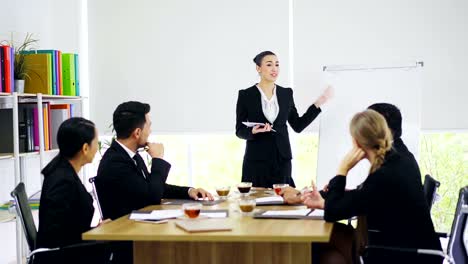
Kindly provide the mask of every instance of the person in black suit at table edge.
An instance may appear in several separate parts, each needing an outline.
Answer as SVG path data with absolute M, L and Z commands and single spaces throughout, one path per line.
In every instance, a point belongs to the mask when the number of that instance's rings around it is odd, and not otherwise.
M 421 179 L 419 167 L 409 155 L 399 153 L 392 148 L 392 134 L 383 116 L 374 110 L 368 109 L 355 115 L 350 124 L 350 132 L 353 142 L 353 147 L 346 155 L 339 166 L 335 177 L 330 180 L 326 199 L 323 199 L 316 189 L 303 195 L 304 204 L 309 208 L 317 209 L 324 209 L 324 220 L 332 222 L 349 218 L 353 216 L 365 216 L 367 220 L 367 227 L 362 235 L 367 236 L 367 230 L 379 230 L 379 245 L 391 247 L 418 248 L 422 249 L 441 250 L 440 242 L 435 232 L 431 217 L 421 184 Z M 365 158 L 371 163 L 370 173 L 358 189 L 345 191 L 347 173 Z M 423 256 L 408 256 L 404 259 L 394 258 L 377 253 L 367 255 L 368 263 L 442 263 L 441 259 Z M 375 245 L 377 244 L 369 240 L 369 244 Z
M 99 165 L 96 180 L 96 187 L 104 216 L 113 219 L 120 217 L 147 206 L 160 204 L 162 198 L 193 199 L 203 198 L 214 199 L 210 193 L 201 188 L 194 188 L 171 185 L 166 183 L 171 165 L 163 159 L 164 155 L 164 146 L 159 143 L 148 143 L 148 138 L 151 133 L 150 104 L 133 101 L 120 104 L 113 113 L 113 125 L 117 138 L 113 140 L 109 149 L 105 152 Z M 151 170 L 149 172 L 143 159 L 137 151 L 143 147 L 147 147 L 147 152 L 152 158 Z
M 80 180 L 78 173 L 85 164 L 92 162 L 98 148 L 97 132 L 95 126 L 91 121 L 78 117 L 67 119 L 61 124 L 57 133 L 57 141 L 59 148 L 59 153 L 43 170 L 44 180 L 41 193 L 39 215 L 39 227 L 36 244 L 37 248 L 53 248 L 82 243 L 81 234 L 91 229 L 91 222 L 94 214 L 93 199 Z M 98 244 L 94 245 L 37 254 L 34 263 L 107 263 L 110 257 L 110 253 L 106 244 Z M 104 220 L 102 224 L 111 220 Z
M 171 185 L 166 183 L 171 165 L 163 159 L 164 155 L 164 148 L 162 144 L 148 142 L 148 138 L 151 133 L 150 104 L 133 101 L 121 103 L 113 113 L 113 125 L 117 138 L 113 140 L 109 149 L 105 152 L 99 165 L 95 183 L 98 193 L 103 215 L 108 218 L 115 219 L 147 206 L 160 204 L 162 198 L 190 199 L 204 198 L 213 199 L 210 193 L 201 188 L 194 188 Z M 113 242 L 114 263 L 125 264 L 133 262 L 132 242 L 124 242 Z M 152 157 L 152 163 L 149 171 L 143 159 L 137 151 L 144 147 L 148 147 L 147 153 Z
M 260 82 L 249 88 L 239 91 L 236 109 L 236 136 L 247 141 L 242 170 L 242 182 L 251 182 L 256 187 L 271 187 L 276 183 L 287 183 L 295 187 L 294 181 L 291 176 L 291 163 L 292 155 L 288 132 L 287 121 L 295 132 L 299 133 L 304 129 L 318 116 L 321 111 L 320 107 L 331 97 L 331 88 L 327 88 L 323 94 L 309 107 L 303 116 L 299 116 L 293 100 L 293 92 L 291 88 L 284 88 L 275 84 L 279 73 L 279 62 L 277 57 L 272 51 L 265 51 L 258 54 L 253 60 L 260 77 Z M 244 125 L 245 121 L 262 123 L 251 128 Z
M 409 150 L 401 138 L 402 134 L 402 116 L 401 112 L 398 107 L 392 104 L 388 103 L 376 103 L 369 106 L 368 109 L 372 109 L 380 114 L 384 117 L 391 132 L 393 137 L 393 149 L 400 154 L 406 156 L 417 166 L 417 162 L 413 154 Z M 286 203 L 291 204 L 301 203 L 301 193 L 300 191 L 290 187 L 288 187 L 281 190 L 280 195 L 282 195 Z M 320 192 L 321 197 L 326 198 L 328 186 L 327 184 Z M 409 176 L 417 176 L 415 173 Z M 422 181 L 421 183 L 421 189 L 422 187 Z

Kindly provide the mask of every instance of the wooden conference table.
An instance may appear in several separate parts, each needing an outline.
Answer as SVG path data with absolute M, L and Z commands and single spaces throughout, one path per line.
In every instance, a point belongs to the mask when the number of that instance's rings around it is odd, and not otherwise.
M 83 240 L 111 241 L 133 241 L 134 249 L 134 263 L 140 264 L 147 263 L 229 263 L 250 264 L 273 263 L 311 263 L 311 242 L 328 242 L 331 235 L 333 224 L 320 220 L 254 219 L 250 216 L 245 216 L 240 213 L 237 203 L 238 197 L 231 197 L 225 202 L 210 206 L 203 206 L 202 210 L 229 209 L 229 217 L 224 219 L 232 224 L 233 229 L 229 231 L 194 233 L 188 233 L 175 226 L 173 219 L 164 224 L 141 223 L 128 219 L 128 215 L 84 233 Z M 306 208 L 302 206 L 262 206 L 257 208 L 268 210 L 295 209 Z M 143 210 L 170 209 L 182 208 L 180 205 L 158 205 L 145 207 Z M 263 196 L 262 191 L 257 191 L 256 196 Z

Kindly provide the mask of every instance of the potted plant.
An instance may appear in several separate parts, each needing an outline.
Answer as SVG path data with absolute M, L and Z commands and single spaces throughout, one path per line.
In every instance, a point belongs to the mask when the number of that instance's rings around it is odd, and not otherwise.
M 24 87 L 26 78 L 30 78 L 27 73 L 29 68 L 25 62 L 25 56 L 24 51 L 28 51 L 32 49 L 38 41 L 38 39 L 34 39 L 32 33 L 27 33 L 23 42 L 19 47 L 15 47 L 12 40 L 12 45 L 15 49 L 14 73 L 15 85 L 15 90 L 19 93 L 24 93 Z
M 24 93 L 24 86 L 26 78 L 30 79 L 30 77 L 27 72 L 28 72 L 28 67 L 25 61 L 25 56 L 24 51 L 28 51 L 34 49 L 39 40 L 33 38 L 33 33 L 27 33 L 22 44 L 17 46 L 16 47 L 15 42 L 13 39 L 13 33 L 10 41 L 4 40 L 0 43 L 6 45 L 13 47 L 15 52 L 14 65 L 14 82 L 15 90 L 19 93 Z

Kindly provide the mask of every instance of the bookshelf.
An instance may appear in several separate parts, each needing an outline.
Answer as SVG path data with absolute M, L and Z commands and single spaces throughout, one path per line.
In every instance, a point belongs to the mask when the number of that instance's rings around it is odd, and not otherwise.
M 42 186 L 43 176 L 40 172 L 47 164 L 47 157 L 57 154 L 60 150 L 52 148 L 52 144 L 48 145 L 50 149 L 46 149 L 45 145 L 44 128 L 44 105 L 66 104 L 73 105 L 72 116 L 82 116 L 83 106 L 83 100 L 88 98 L 77 96 L 49 95 L 41 94 L 28 94 L 8 93 L 0 92 L 0 109 L 12 109 L 7 112 L 13 115 L 5 120 L 0 119 L 0 126 L 12 126 L 13 149 L 6 153 L 0 153 L 0 168 L 11 170 L 11 165 L 13 168 L 14 186 L 7 185 L 0 186 L 1 192 L 8 195 L 19 182 L 24 182 L 27 188 L 28 186 L 28 177 L 27 173 L 32 171 L 36 172 L 35 168 L 28 167 L 28 163 L 32 159 L 39 159 L 39 166 L 36 173 L 40 175 L 40 186 Z M 20 146 L 19 109 L 22 104 L 28 104 L 37 107 L 38 150 L 29 152 L 20 152 Z M 25 255 L 24 237 L 20 221 L 16 218 L 16 248 L 17 262 L 21 264 Z M 57 137 L 53 133 L 49 125 L 50 137 Z M 81 177 L 84 183 L 85 176 L 82 172 Z M 3 203 L 6 197 L 2 197 L 1 203 Z M 1 175 L 4 177 L 11 177 L 8 175 Z M 36 183 L 39 179 L 33 179 Z M 31 192 L 38 190 L 28 190 Z

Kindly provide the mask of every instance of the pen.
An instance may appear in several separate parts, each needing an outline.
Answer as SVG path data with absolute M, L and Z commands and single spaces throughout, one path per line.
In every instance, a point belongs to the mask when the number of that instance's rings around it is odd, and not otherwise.
M 148 223 L 155 224 L 159 224 L 168 223 L 168 220 L 157 220 L 153 221 L 147 220 L 133 220 L 136 222 Z

